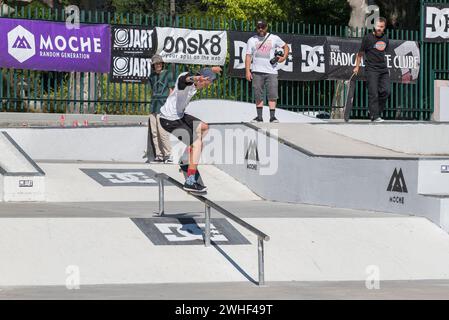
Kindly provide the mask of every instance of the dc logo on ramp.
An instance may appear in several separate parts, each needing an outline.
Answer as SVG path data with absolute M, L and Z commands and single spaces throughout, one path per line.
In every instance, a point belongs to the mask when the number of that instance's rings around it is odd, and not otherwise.
M 430 40 L 441 39 L 449 39 L 449 8 L 440 9 L 436 7 L 427 7 L 426 14 L 426 31 L 425 38 Z
M 191 223 L 187 224 L 175 223 L 156 223 L 155 225 L 159 230 L 166 238 L 170 242 L 186 242 L 198 240 L 202 241 L 203 237 L 203 233 L 202 228 L 206 228 L 204 223 Z M 222 234 L 218 230 L 212 223 L 211 225 L 211 241 L 218 242 L 228 242 L 228 239 Z
M 394 192 L 404 193 L 408 193 L 408 192 L 404 176 L 401 168 L 398 172 L 396 168 L 395 169 L 391 178 L 388 186 L 387 191 Z
M 205 219 L 189 218 L 183 218 L 164 217 L 160 218 L 132 218 L 131 220 L 144 234 L 154 245 L 204 245 L 204 239 Z M 211 220 L 211 240 L 213 244 L 228 245 L 251 244 L 238 230 L 225 219 L 219 218 Z
M 8 53 L 18 61 L 22 63 L 29 59 L 35 55 L 35 39 L 33 34 L 26 29 L 20 25 L 9 31 L 7 36 L 8 40 Z
M 302 59 L 302 63 L 301 68 L 302 72 L 310 72 L 325 73 L 325 63 L 324 46 L 317 46 L 313 47 L 306 45 L 301 45 Z

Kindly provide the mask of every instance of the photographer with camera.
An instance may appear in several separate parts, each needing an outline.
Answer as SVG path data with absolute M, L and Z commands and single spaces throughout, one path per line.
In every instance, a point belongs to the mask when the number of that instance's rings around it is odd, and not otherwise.
M 279 122 L 275 116 L 275 110 L 278 97 L 278 74 L 277 65 L 285 61 L 289 54 L 289 47 L 280 37 L 267 32 L 268 28 L 268 24 L 263 20 L 259 20 L 256 25 L 257 29 L 257 34 L 250 38 L 247 43 L 246 57 L 245 61 L 246 73 L 246 79 L 252 82 L 256 103 L 257 117 L 253 119 L 253 122 L 263 122 L 263 115 L 264 89 L 267 85 L 269 106 L 270 110 L 270 122 Z M 282 51 L 278 50 L 282 47 Z

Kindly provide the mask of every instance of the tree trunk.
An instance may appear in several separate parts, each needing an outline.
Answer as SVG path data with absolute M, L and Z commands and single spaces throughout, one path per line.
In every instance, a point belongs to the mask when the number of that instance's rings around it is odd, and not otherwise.
M 7 16 L 13 13 L 14 13 L 15 10 L 6 4 L 2 1 L 0 0 L 0 16 Z

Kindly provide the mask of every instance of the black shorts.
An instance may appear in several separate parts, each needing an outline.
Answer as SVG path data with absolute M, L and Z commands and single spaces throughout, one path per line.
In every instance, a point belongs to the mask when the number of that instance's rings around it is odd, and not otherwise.
M 160 120 L 161 125 L 166 131 L 171 133 L 176 136 L 176 137 L 187 145 L 192 145 L 196 137 L 196 129 L 201 121 L 197 118 L 193 116 L 185 113 L 183 118 L 176 120 L 168 120 L 161 117 Z

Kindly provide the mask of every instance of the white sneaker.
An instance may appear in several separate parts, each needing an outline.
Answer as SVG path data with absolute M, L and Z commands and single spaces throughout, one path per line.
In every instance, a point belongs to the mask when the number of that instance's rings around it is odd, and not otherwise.
M 383 121 L 385 120 L 380 117 L 376 119 L 372 122 L 380 123 L 381 122 L 385 122 Z

